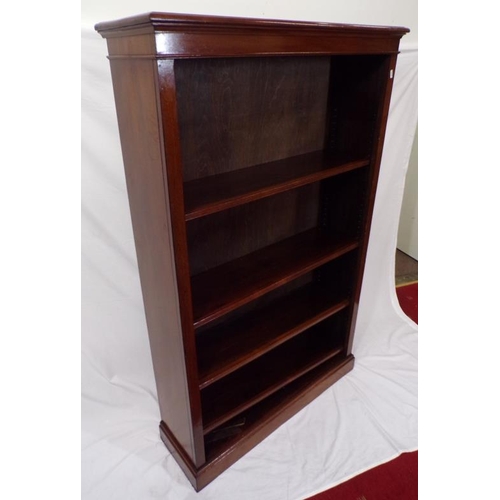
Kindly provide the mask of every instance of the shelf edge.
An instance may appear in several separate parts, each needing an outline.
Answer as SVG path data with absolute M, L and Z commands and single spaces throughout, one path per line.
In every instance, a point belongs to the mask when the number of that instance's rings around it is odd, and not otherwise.
M 311 271 L 352 251 L 356 250 L 359 246 L 359 241 L 356 240 L 349 243 L 345 243 L 342 247 L 338 248 L 327 255 L 282 277 L 271 284 L 260 289 L 239 300 L 229 304 L 199 318 L 194 320 L 194 327 L 198 328 L 207 324 L 250 302 L 298 278 Z
M 358 169 L 366 167 L 370 164 L 369 159 L 348 162 L 344 165 L 335 167 L 287 181 L 246 193 L 242 195 L 237 195 L 218 202 L 211 202 L 186 212 L 185 219 L 187 222 L 193 220 L 259 200 L 308 185 L 329 178 Z
M 205 435 L 239 414 L 257 404 L 274 393 L 311 371 L 322 364 L 338 355 L 343 351 L 343 347 L 339 347 L 334 349 L 330 352 L 309 363 L 295 373 L 292 378 L 287 378 L 286 382 L 282 382 L 276 383 L 259 394 L 215 420 L 203 427 L 203 433 Z
M 350 299 L 345 299 L 335 303 L 320 313 L 302 322 L 267 344 L 251 355 L 229 364 L 224 368 L 214 372 L 216 374 L 210 374 L 201 378 L 199 386 L 200 390 L 204 389 L 214 383 L 267 353 L 322 321 L 342 311 L 350 305 Z

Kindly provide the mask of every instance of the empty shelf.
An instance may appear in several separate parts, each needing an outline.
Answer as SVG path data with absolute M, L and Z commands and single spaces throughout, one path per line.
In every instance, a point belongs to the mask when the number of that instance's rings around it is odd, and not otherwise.
M 202 389 L 226 375 L 246 364 L 326 318 L 346 308 L 349 303 L 347 296 L 332 289 L 313 282 L 297 290 L 235 320 L 211 328 L 197 334 L 197 345 L 200 385 Z
M 273 195 L 368 165 L 370 160 L 364 158 L 350 159 L 346 157 L 328 156 L 322 151 L 309 153 L 198 179 L 184 183 L 184 195 L 186 220 L 190 220 Z
M 358 241 L 351 238 L 335 237 L 316 228 L 286 239 L 247 255 L 194 276 L 191 278 L 194 319 L 194 323 L 197 328 L 207 323 L 322 265 L 358 247 Z

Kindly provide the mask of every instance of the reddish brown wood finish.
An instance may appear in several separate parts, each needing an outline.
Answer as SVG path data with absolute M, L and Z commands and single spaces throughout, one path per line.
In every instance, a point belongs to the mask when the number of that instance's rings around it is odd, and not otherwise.
M 170 430 L 192 461 L 197 462 L 192 430 L 192 418 L 190 406 L 190 394 L 185 372 L 183 337 L 181 323 L 182 302 L 179 296 L 175 262 L 169 197 L 164 184 L 164 144 L 158 124 L 160 115 L 157 106 L 157 94 L 154 62 L 145 60 L 121 61 L 112 62 L 111 68 L 131 213 L 152 355 L 162 420 L 168 423 Z
M 371 157 L 372 159 L 370 173 L 369 190 L 365 204 L 365 212 L 360 223 L 363 233 L 363 238 L 360 247 L 358 266 L 352 304 L 351 322 L 346 347 L 347 354 L 351 354 L 356 322 L 357 314 L 365 264 L 372 219 L 374 205 L 383 147 L 392 89 L 396 65 L 397 56 L 393 54 L 386 59 L 378 71 L 378 77 L 373 84 L 378 87 L 379 98 L 374 121 L 374 131 L 371 140 L 372 153 Z
M 157 61 L 157 67 L 159 94 L 158 106 L 160 107 L 162 120 L 161 127 L 164 137 L 166 167 L 163 178 L 165 189 L 169 194 L 171 221 L 177 278 L 177 288 L 180 299 L 179 303 L 182 328 L 185 359 L 186 375 L 190 399 L 191 421 L 195 454 L 194 462 L 198 466 L 205 461 L 202 434 L 201 404 L 198 389 L 197 357 L 194 337 L 192 304 L 186 230 L 184 215 L 184 204 L 182 182 L 182 169 L 180 145 L 177 123 L 177 102 L 173 61 L 169 60 Z M 150 244 L 155 245 L 154 240 Z
M 324 129 L 326 120 L 330 63 L 330 57 L 289 57 L 220 58 L 212 59 L 176 60 L 175 66 L 178 89 L 179 119 L 183 156 L 184 181 L 188 181 L 289 158 L 323 149 Z
M 240 33 L 244 30 L 264 30 L 272 32 L 296 30 L 301 34 L 309 32 L 319 36 L 327 34 L 336 34 L 340 36 L 347 36 L 368 37 L 373 36 L 394 37 L 398 40 L 403 35 L 410 31 L 404 27 L 359 25 L 351 24 L 311 22 L 296 20 L 286 20 L 236 17 L 156 12 L 139 14 L 118 20 L 98 23 L 94 28 L 107 38 L 114 33 L 131 29 L 136 30 L 144 28 L 170 32 L 178 31 L 183 32 L 217 31 L 230 34 Z
M 193 304 L 195 326 L 200 327 L 286 283 L 358 247 L 358 242 L 348 239 L 330 236 L 317 229 L 314 229 L 297 235 L 195 276 L 192 280 Z
M 165 444 L 176 459 L 189 480 L 198 491 L 203 488 L 285 422 L 351 370 L 354 364 L 354 357 L 351 355 L 347 357 L 334 357 L 295 381 L 254 407 L 245 414 L 247 424 L 241 433 L 227 441 L 217 442 L 207 447 L 207 463 L 199 469 L 195 467 L 175 440 L 163 421 L 160 425 L 160 435 Z
M 248 19 L 212 16 L 197 16 L 181 14 L 150 13 L 110 22 L 99 23 L 96 28 L 103 36 L 110 38 L 150 32 L 155 34 L 155 51 L 134 51 L 134 56 L 163 56 L 179 58 L 269 55 L 294 54 L 324 54 L 397 53 L 400 37 L 410 30 L 402 27 L 362 26 L 340 24 L 258 19 Z M 123 54 L 110 54 L 115 57 Z M 228 44 L 228 37 L 232 38 Z
M 191 181 L 185 184 L 184 189 L 186 201 L 186 221 L 260 199 L 353 170 L 369 165 L 369 160 L 365 159 L 352 160 L 347 158 L 343 159 L 339 157 L 329 158 L 323 151 L 320 151 L 288 158 Z
M 285 388 L 283 393 L 279 392 L 264 401 L 260 407 L 255 407 L 255 411 L 248 415 L 248 422 L 241 434 L 225 443 L 218 443 L 214 446 L 207 447 L 208 462 L 198 473 L 198 487 L 201 488 L 210 482 L 229 466 L 254 447 L 272 432 L 294 415 L 352 369 L 354 364 L 354 359 L 352 355 L 347 357 L 341 356 L 333 358 L 294 382 Z
M 320 183 L 312 183 L 297 189 L 291 190 L 250 203 L 245 204 L 204 217 L 193 219 L 187 224 L 191 275 L 194 276 L 268 247 L 299 234 L 318 227 L 318 219 Z
M 342 310 L 348 306 L 347 290 L 335 290 L 317 283 L 310 283 L 287 295 L 278 299 L 231 322 L 198 333 L 197 346 L 199 357 L 200 388 L 202 389 L 288 340 L 326 318 Z
M 408 29 L 153 13 L 96 25 L 96 29 L 107 39 L 139 267 L 162 421 L 159 434 L 196 489 L 203 487 L 353 367 L 352 344 L 399 40 Z
M 240 369 L 230 374 L 202 391 L 204 429 L 207 433 L 265 398 L 342 351 L 341 323 L 343 319 L 340 314 L 318 324 Z

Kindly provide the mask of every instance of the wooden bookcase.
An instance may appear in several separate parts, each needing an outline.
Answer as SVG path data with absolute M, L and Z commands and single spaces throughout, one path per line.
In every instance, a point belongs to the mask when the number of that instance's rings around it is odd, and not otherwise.
M 107 40 L 133 226 L 162 421 L 160 435 L 196 489 L 203 487 L 353 367 L 352 342 L 397 53 L 401 36 L 409 30 L 396 27 L 373 27 L 152 13 L 95 26 Z

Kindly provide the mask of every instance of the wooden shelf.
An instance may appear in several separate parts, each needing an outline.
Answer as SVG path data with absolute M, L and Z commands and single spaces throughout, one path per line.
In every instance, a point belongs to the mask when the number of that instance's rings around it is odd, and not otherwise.
M 213 435 L 207 434 L 205 437 L 207 462 L 211 462 L 221 455 L 234 448 L 268 426 L 273 420 L 278 419 L 277 426 L 282 415 L 287 415 L 291 408 L 301 400 L 308 398 L 312 399 L 324 390 L 323 385 L 331 385 L 330 379 L 340 377 L 352 361 L 352 356 L 346 357 L 340 354 L 321 364 L 254 406 L 244 412 L 235 419 L 239 420 L 238 425 L 234 427 L 233 435 L 224 439 L 213 440 Z M 220 432 L 220 428 L 231 427 L 234 421 L 228 421 L 219 428 L 212 431 L 214 434 Z
M 218 325 L 197 334 L 197 342 L 200 388 L 204 388 L 302 332 L 310 327 L 347 307 L 349 303 L 345 290 L 339 291 L 313 282 L 293 292 L 226 324 Z
M 365 158 L 353 159 L 346 156 L 340 157 L 327 156 L 323 150 L 300 155 L 284 159 L 189 181 L 184 184 L 184 197 L 186 216 L 187 221 L 273 195 L 369 165 L 369 160 Z
M 294 338 L 217 382 L 209 386 L 201 392 L 203 413 L 203 425 L 205 434 L 209 432 L 283 387 L 327 360 L 339 354 L 342 350 L 341 337 L 328 320 L 314 326 L 309 330 Z
M 245 256 L 194 276 L 191 280 L 194 318 L 194 327 L 200 327 L 286 283 L 358 247 L 358 241 L 349 238 L 335 237 L 316 228 L 286 239 Z

